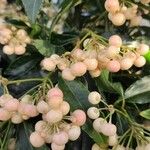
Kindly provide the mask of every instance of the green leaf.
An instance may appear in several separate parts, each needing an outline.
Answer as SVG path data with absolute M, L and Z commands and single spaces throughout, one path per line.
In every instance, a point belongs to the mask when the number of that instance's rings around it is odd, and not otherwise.
M 53 52 L 54 54 L 55 49 L 55 45 L 52 44 L 48 41 L 44 40 L 38 40 L 40 39 L 36 40 L 35 40 L 33 44 L 37 49 L 39 52 L 40 53 L 45 56 L 50 56 Z
M 87 109 L 92 105 L 88 102 L 88 96 L 89 92 L 87 88 L 80 82 L 75 80 L 73 81 L 69 81 L 63 80 L 60 76 L 58 85 L 63 91 L 65 100 L 69 103 L 71 107 L 71 111 L 73 111 L 77 109 L 81 109 L 85 111 L 86 113 Z M 105 136 L 101 135 L 94 130 L 92 126 L 92 122 L 91 121 L 87 119 L 87 121 L 85 125 L 82 128 L 95 142 L 102 145 L 102 146 L 106 146 L 107 140 Z
M 123 88 L 121 84 L 121 83 L 116 82 L 118 83 L 113 83 L 110 81 L 109 80 L 109 71 L 105 70 L 103 71 L 102 71 L 101 75 L 97 78 L 95 78 L 95 83 L 96 81 L 97 86 L 99 89 L 99 90 L 108 92 L 113 93 L 117 93 L 122 96 L 123 96 L 124 92 L 123 93 Z
M 150 85 L 149 87 L 150 81 L 150 76 L 146 76 L 142 78 L 143 79 L 138 80 L 129 87 L 125 92 L 125 96 L 126 102 L 134 103 L 143 104 L 150 103 Z
M 22 0 L 25 10 L 28 16 L 28 17 L 32 23 L 34 23 L 38 14 L 40 9 L 42 5 L 43 0 Z
M 140 116 L 141 116 L 149 120 L 150 120 L 150 109 L 146 109 L 148 110 L 145 110 L 141 112 L 140 111 Z

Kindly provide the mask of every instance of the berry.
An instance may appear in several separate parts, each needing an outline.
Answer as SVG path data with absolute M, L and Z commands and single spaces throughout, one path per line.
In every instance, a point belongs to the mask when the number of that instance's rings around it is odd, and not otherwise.
M 62 112 L 58 110 L 55 110 L 51 109 L 46 115 L 46 120 L 50 123 L 54 123 L 58 122 L 62 120 L 63 116 Z
M 90 94 L 88 96 L 88 100 L 91 104 L 95 104 L 94 105 L 99 103 L 101 100 L 101 95 L 96 91 L 92 91 L 94 92 L 90 92 Z
M 76 110 L 71 114 L 74 119 L 75 117 L 75 121 L 73 121 L 74 124 L 80 126 L 82 126 L 86 121 L 86 115 L 84 111 L 82 110 L 76 109 L 78 110 Z
M 81 130 L 79 126 L 76 126 L 75 125 L 71 126 L 71 127 L 68 131 L 69 140 L 74 141 L 78 139 L 81 133 Z
M 140 55 L 144 55 L 148 53 L 149 51 L 149 46 L 145 44 L 140 44 L 139 47 L 138 51 L 137 49 L 138 53 L 140 53 Z
M 109 63 L 108 61 L 107 68 L 110 72 L 118 72 L 120 69 L 120 63 L 119 62 L 115 60 L 111 60 Z
M 94 78 L 99 77 L 101 73 L 101 70 L 97 68 L 95 70 L 89 71 L 90 75 Z
M 9 111 L 17 111 L 19 106 L 19 101 L 16 99 L 12 99 L 8 101 L 4 104 L 6 105 L 3 107 Z
M 102 118 L 99 118 L 95 119 L 93 123 L 93 127 L 97 132 L 101 132 L 101 127 L 102 125 L 107 123 L 108 122 L 104 119 Z
M 37 132 L 33 132 L 30 136 L 30 140 L 31 144 L 35 147 L 40 147 L 44 144 L 44 140 Z
M 92 150 L 101 150 L 99 146 L 95 143 L 95 145 L 94 143 L 91 149 Z
M 65 145 L 62 145 L 60 146 L 54 143 L 52 143 L 51 146 L 52 150 L 64 150 L 65 149 Z
M 65 101 L 64 100 L 60 106 L 60 110 L 61 110 L 63 115 L 67 115 L 68 114 L 70 110 L 70 106 L 68 102 Z
M 60 107 L 60 105 L 63 101 L 62 97 L 56 96 L 54 96 L 49 99 L 48 100 L 48 104 L 50 107 L 51 108 L 56 108 Z
M 119 47 L 123 46 L 122 45 L 122 38 L 121 40 L 120 36 L 116 35 L 112 35 L 109 39 L 109 45 Z
M 54 71 L 56 67 L 56 65 L 52 59 L 50 58 L 44 58 L 41 63 L 41 64 L 43 68 L 44 69 L 48 71 Z
M 44 129 L 45 126 L 46 128 L 46 122 L 41 120 L 42 121 L 38 121 L 35 125 L 35 131 L 40 132 Z
M 3 48 L 3 53 L 7 54 L 8 55 L 12 55 L 14 52 L 14 47 L 9 45 L 5 45 Z
M 112 136 L 109 136 L 108 141 L 109 146 L 115 146 L 118 142 L 117 135 L 116 134 Z
M 99 109 L 95 107 L 91 107 L 87 110 L 87 114 L 89 118 L 94 119 L 98 118 L 100 114 L 99 110 L 97 110 Z
M 4 107 L 6 103 L 7 102 L 13 98 L 12 96 L 8 94 L 5 94 L 1 96 L 0 99 L 0 106 Z
M 92 71 L 90 70 L 95 70 L 96 69 L 98 65 L 98 61 L 94 58 L 88 59 L 90 58 L 88 58 L 84 60 L 84 64 L 87 66 L 87 70 Z
M 117 0 L 106 0 L 105 3 L 105 9 L 109 12 L 116 13 L 114 12 L 119 11 L 120 7 L 119 5 L 119 1 Z
M 38 102 L 37 107 L 37 111 L 40 113 L 44 114 L 48 112 L 50 108 L 49 107 L 49 106 L 46 102 L 42 100 L 43 101 Z
M 47 94 L 47 96 L 50 100 L 51 97 L 57 96 L 63 98 L 63 93 L 59 88 L 55 87 L 55 88 L 50 89 Z
M 148 144 L 146 145 L 144 150 L 149 150 L 150 148 L 150 144 Z
M 70 68 L 67 68 L 63 70 L 62 73 L 62 78 L 66 80 L 71 81 L 75 79 L 75 77 L 72 73 Z
M 79 61 L 82 60 L 83 60 L 83 56 L 84 54 L 83 50 L 79 49 L 76 49 L 71 52 L 72 53 L 72 57 Z
M 115 150 L 126 150 L 126 148 L 122 145 L 118 145 Z
M 133 64 L 133 63 L 132 59 L 128 58 L 123 58 L 120 62 L 121 70 L 127 70 L 131 68 Z
M 105 123 L 107 124 L 103 124 L 101 127 L 101 131 L 104 135 L 108 136 L 112 136 L 116 134 L 117 129 L 115 125 L 110 123 Z
M 16 45 L 14 50 L 16 55 L 20 55 L 24 54 L 26 50 L 25 47 L 21 45 L 17 45 L 17 47 Z
M 71 69 L 71 73 L 75 76 L 82 76 L 86 73 L 87 69 L 86 65 L 82 62 L 78 62 L 74 64 L 73 64 L 70 69 Z
M 146 60 L 143 56 L 139 56 L 134 62 L 134 65 L 137 67 L 141 67 L 145 65 L 146 64 Z
M 141 16 L 134 16 L 130 21 L 130 25 L 131 27 L 135 26 L 139 26 L 141 24 L 142 18 Z
M 26 38 L 27 34 L 27 32 L 25 30 L 21 29 L 19 29 L 16 34 L 17 38 L 21 40 L 24 40 Z
M 12 123 L 17 124 L 21 123 L 23 120 L 22 116 L 20 115 L 22 114 L 16 113 L 12 115 L 11 119 Z
M 113 14 L 112 16 L 112 20 L 111 20 L 114 25 L 119 26 L 123 25 L 125 23 L 126 19 L 123 13 L 118 12 L 118 13 Z
M 46 143 L 51 143 L 52 142 L 53 134 L 51 135 L 52 134 L 47 134 L 44 138 L 44 139 Z
M 24 108 L 24 112 L 27 116 L 34 117 L 38 115 L 37 109 L 35 105 L 30 104 L 26 104 Z
M 65 131 L 61 131 L 57 133 L 56 132 L 53 136 L 53 140 L 52 138 L 53 143 L 54 143 L 60 146 L 63 145 L 65 145 L 68 141 L 68 135 Z
M 4 109 L 5 108 L 0 108 L 0 121 L 6 121 L 10 119 L 11 117 L 11 113 Z
M 140 145 L 138 146 L 137 146 L 135 150 L 145 150 L 145 145 Z
M 110 58 L 113 58 L 118 55 L 116 54 L 119 54 L 120 48 L 118 48 L 115 46 L 109 46 L 106 53 L 108 54 L 106 55 Z

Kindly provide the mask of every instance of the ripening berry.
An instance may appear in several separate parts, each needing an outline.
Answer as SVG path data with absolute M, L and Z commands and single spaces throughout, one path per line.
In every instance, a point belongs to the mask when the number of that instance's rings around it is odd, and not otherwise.
M 40 132 L 46 127 L 46 122 L 42 120 L 38 121 L 35 125 L 35 131 Z
M 37 110 L 38 112 L 43 114 L 47 113 L 50 109 L 49 105 L 44 101 L 42 100 L 43 101 L 39 101 L 37 105 Z
M 71 53 L 72 57 L 77 60 L 79 61 L 83 60 L 84 56 L 82 55 L 84 55 L 84 51 L 78 48 L 78 49 L 73 50 Z
M 93 123 L 93 127 L 97 132 L 101 132 L 101 127 L 102 125 L 107 123 L 107 121 L 103 118 L 98 118 L 94 120 Z
M 32 117 L 34 117 L 38 115 L 37 109 L 35 105 L 31 104 L 26 104 L 24 108 L 24 111 L 25 115 Z
M 8 94 L 3 94 L 5 95 L 0 96 L 0 106 L 4 107 L 6 102 L 7 102 L 12 99 L 14 98 L 12 96 Z
M 58 110 L 53 110 L 53 109 L 49 111 L 46 115 L 46 120 L 50 123 L 54 123 L 58 122 L 62 120 L 63 116 L 62 112 Z
M 88 38 L 84 40 L 83 45 L 84 48 L 87 48 L 92 41 L 92 39 Z
M 101 127 L 101 131 L 104 135 L 108 136 L 112 136 L 116 134 L 117 129 L 115 125 L 110 123 L 105 123 L 107 124 L 103 124 Z
M 27 103 L 28 104 L 33 102 L 33 100 L 32 96 L 27 94 L 28 95 L 23 96 L 22 100 L 21 98 L 21 103 L 24 102 L 22 103 Z
M 133 64 L 133 63 L 132 59 L 128 58 L 123 58 L 120 62 L 121 70 L 127 70 L 131 68 Z
M 101 95 L 96 91 L 92 91 L 94 92 L 90 92 L 88 96 L 88 101 L 92 104 L 94 105 L 99 103 L 101 100 Z
M 140 55 L 144 55 L 149 52 L 149 46 L 145 44 L 140 44 L 138 50 L 137 50 L 139 54 L 140 52 Z
M 150 148 L 150 144 L 148 144 L 146 145 L 144 150 L 149 150 Z
M 65 145 L 68 141 L 68 135 L 65 131 L 61 131 L 57 133 L 56 132 L 53 136 L 53 140 L 52 138 L 53 143 L 54 143 L 60 146 L 63 145 Z
M 105 3 L 105 9 L 109 12 L 115 13 L 115 12 L 119 11 L 120 7 L 119 2 L 118 0 L 106 0 Z
M 21 40 L 24 40 L 26 38 L 27 34 L 27 32 L 25 30 L 21 29 L 19 29 L 16 34 L 16 37 Z
M 109 39 L 109 45 L 117 47 L 121 47 L 122 45 L 122 40 L 120 36 L 116 35 L 112 35 Z
M 115 146 L 118 142 L 118 138 L 116 134 L 112 136 L 109 136 L 108 141 L 108 145 L 111 146 Z
M 120 63 L 116 60 L 110 60 L 112 61 L 108 62 L 107 67 L 108 71 L 113 72 L 118 72 L 120 69 Z
M 43 68 L 44 69 L 48 71 L 54 71 L 56 67 L 56 65 L 52 59 L 50 58 L 44 58 L 41 63 L 41 65 Z
M 31 133 L 30 137 L 30 141 L 33 146 L 36 147 L 41 147 L 44 143 L 44 139 L 36 132 L 32 132 L 34 133 Z
M 11 113 L 3 108 L 0 108 L 0 121 L 6 121 L 10 119 L 11 117 Z
M 14 47 L 16 48 L 14 50 L 16 55 L 20 55 L 24 54 L 26 50 L 24 46 L 22 45 L 18 45 Z
M 70 68 L 67 68 L 63 70 L 62 73 L 62 78 L 69 81 L 73 81 L 75 78 L 75 77 L 72 73 Z
M 115 47 L 117 46 L 109 46 L 106 52 L 107 53 L 107 57 L 109 58 L 113 58 L 118 55 L 116 54 L 119 54 L 120 50 L 120 48 Z
M 61 106 L 59 105 L 63 102 L 63 98 L 58 96 L 54 96 L 49 99 L 48 100 L 48 104 L 50 107 L 51 108 L 57 108 Z
M 93 119 L 97 119 L 99 117 L 100 113 L 98 108 L 94 107 L 90 107 L 87 111 L 87 114 L 89 118 Z
M 55 144 L 57 143 L 52 143 L 51 145 L 51 149 L 54 150 L 64 150 L 65 149 L 65 145 L 60 145 L 62 146 Z
M 78 139 L 81 133 L 81 128 L 78 126 L 72 125 L 74 126 L 70 126 L 72 127 L 68 130 L 67 134 L 68 132 L 69 140 L 74 141 Z
M 101 149 L 96 143 L 94 144 L 93 145 L 91 149 L 92 150 L 101 150 Z
M 93 79 L 94 78 L 99 77 L 101 73 L 101 70 L 98 68 L 94 69 L 96 70 L 89 71 L 89 73 Z
M 97 68 L 98 64 L 98 63 L 97 59 L 93 58 L 87 58 L 83 61 L 86 66 L 87 66 L 87 70 L 92 71 L 90 70 L 95 70 Z
M 23 120 L 22 116 L 20 116 L 22 115 L 18 113 L 14 113 L 11 118 L 12 123 L 17 124 L 21 123 Z
M 118 13 L 113 14 L 112 16 L 112 20 L 111 20 L 114 25 L 116 26 L 120 26 L 124 24 L 126 20 L 126 19 L 123 13 L 118 12 Z
M 7 54 L 8 55 L 12 55 L 14 52 L 14 47 L 10 45 L 5 45 L 3 48 L 3 53 Z
M 142 67 L 146 64 L 146 60 L 143 56 L 139 56 L 134 62 L 134 65 L 137 67 Z
M 68 114 L 70 110 L 70 106 L 68 102 L 65 101 L 64 100 L 61 104 L 59 109 L 61 110 L 63 115 L 67 115 Z
M 142 20 L 142 16 L 134 16 L 130 21 L 130 25 L 131 27 L 135 26 L 139 26 L 141 24 Z
M 65 58 L 60 58 L 57 64 L 58 69 L 62 70 L 62 71 L 68 67 L 70 62 Z
M 86 122 L 86 115 L 84 111 L 82 110 L 76 109 L 78 110 L 76 110 L 70 115 L 74 116 L 72 117 L 75 118 L 75 122 L 72 122 L 76 125 L 81 126 Z
M 26 37 L 24 40 L 24 42 L 29 44 L 30 42 L 31 44 L 31 41 L 30 37 Z
M 70 69 L 71 69 L 71 73 L 75 76 L 82 76 L 86 73 L 87 69 L 86 65 L 82 62 L 78 62 L 74 64 L 73 64 Z
M 60 58 L 60 56 L 56 54 L 53 54 L 49 57 L 57 64 L 59 62 Z
M 6 105 L 3 107 L 9 111 L 17 111 L 19 106 L 19 101 L 16 99 L 12 99 L 8 101 L 4 104 Z
M 55 96 L 58 97 L 56 96 L 63 98 L 63 92 L 57 87 L 50 89 L 47 94 L 47 96 L 50 100 L 50 98 Z

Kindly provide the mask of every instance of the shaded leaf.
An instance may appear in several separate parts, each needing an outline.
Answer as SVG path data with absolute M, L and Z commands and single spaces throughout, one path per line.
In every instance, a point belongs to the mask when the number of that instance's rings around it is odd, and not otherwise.
M 150 120 L 150 109 L 146 109 L 148 110 L 145 110 L 141 112 L 140 111 L 140 116 L 141 116 L 149 120 Z

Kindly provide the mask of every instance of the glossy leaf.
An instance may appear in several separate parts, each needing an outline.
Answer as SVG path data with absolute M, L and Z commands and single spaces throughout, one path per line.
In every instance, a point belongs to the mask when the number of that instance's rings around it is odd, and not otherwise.
M 28 16 L 32 23 L 34 23 L 38 14 L 40 9 L 42 5 L 43 0 L 22 0 L 25 10 Z
M 148 110 L 145 110 L 141 112 L 140 111 L 140 116 L 141 116 L 149 120 L 150 120 L 150 109 L 146 109 Z
M 68 81 L 64 80 L 61 78 L 59 78 L 59 86 L 63 91 L 65 100 L 69 103 L 71 107 L 71 111 L 74 111 L 76 109 L 81 109 L 85 111 L 91 106 L 89 102 L 88 101 L 88 96 L 89 92 L 87 88 L 81 82 L 74 80 L 76 81 Z M 81 128 L 97 143 L 102 144 L 100 145 L 105 145 L 106 143 L 106 137 L 101 135 L 94 130 L 92 126 L 92 122 L 89 120 L 87 120 L 86 124 Z
M 138 80 L 129 87 L 125 92 L 125 98 L 127 102 L 136 103 L 142 104 L 149 103 L 150 103 L 150 85 L 149 87 L 150 81 L 150 76 L 146 76 L 142 78 L 143 79 Z

